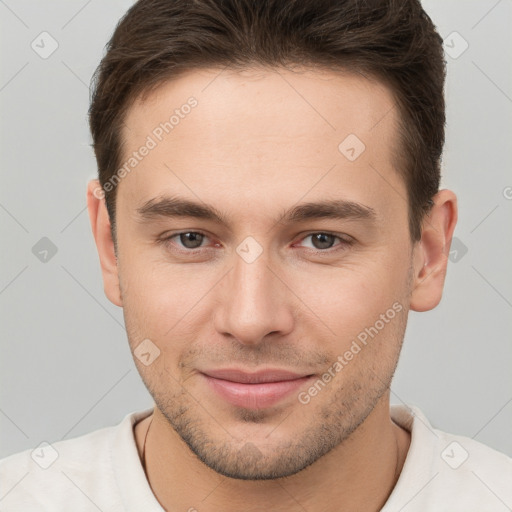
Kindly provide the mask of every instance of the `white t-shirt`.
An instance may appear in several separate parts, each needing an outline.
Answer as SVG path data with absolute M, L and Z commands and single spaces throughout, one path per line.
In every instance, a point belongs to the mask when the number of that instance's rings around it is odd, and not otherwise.
M 103 428 L 77 438 L 57 442 L 15 454 L 0 460 L 0 512 L 90 512 L 122 512 L 163 512 L 162 508 L 154 496 L 146 479 L 137 450 L 133 426 L 151 413 L 152 409 L 129 413 L 117 426 Z M 382 512 L 442 511 L 451 512 L 499 512 L 512 510 L 512 459 L 470 438 L 448 434 L 433 428 L 418 408 L 392 405 L 391 416 L 395 422 L 411 432 L 411 443 L 401 475 Z

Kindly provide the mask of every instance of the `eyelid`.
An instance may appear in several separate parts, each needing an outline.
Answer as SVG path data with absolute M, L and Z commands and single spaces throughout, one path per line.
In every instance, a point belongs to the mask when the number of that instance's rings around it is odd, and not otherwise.
M 171 240 L 177 237 L 182 234 L 191 233 L 199 234 L 209 239 L 212 238 L 208 234 L 200 230 L 196 230 L 188 229 L 189 230 L 184 230 L 177 232 L 169 234 L 164 234 L 158 238 L 157 242 L 161 243 L 165 245 L 171 245 L 172 241 Z M 202 246 L 192 249 L 188 249 L 184 247 L 178 247 L 177 251 L 188 253 L 193 253 L 202 250 L 207 249 L 211 249 L 208 247 Z
M 343 246 L 351 245 L 356 241 L 350 236 L 345 234 L 332 232 L 328 231 L 316 230 L 318 231 L 311 231 L 301 235 L 299 241 L 303 241 L 303 240 L 316 234 L 323 234 L 335 237 L 339 240 L 339 243 L 326 249 L 305 248 L 311 251 L 318 253 L 329 253 L 337 250 L 338 247 Z
M 320 254 L 324 253 L 327 254 L 339 250 L 340 247 L 346 247 L 352 245 L 355 241 L 351 236 L 341 233 L 336 233 L 328 231 L 316 230 L 318 231 L 312 231 L 301 234 L 298 241 L 300 242 L 316 234 L 325 234 L 331 236 L 333 236 L 339 240 L 339 243 L 331 247 L 324 249 L 319 249 L 303 247 L 308 250 Z M 195 230 L 189 229 L 187 230 L 183 230 L 175 233 L 165 234 L 158 238 L 158 242 L 167 245 L 171 245 L 171 240 L 182 234 L 191 233 L 199 234 L 209 239 L 211 238 L 209 235 L 201 230 Z M 192 254 L 205 249 L 211 249 L 211 247 L 202 246 L 192 249 L 182 248 L 178 246 L 177 250 L 180 252 Z

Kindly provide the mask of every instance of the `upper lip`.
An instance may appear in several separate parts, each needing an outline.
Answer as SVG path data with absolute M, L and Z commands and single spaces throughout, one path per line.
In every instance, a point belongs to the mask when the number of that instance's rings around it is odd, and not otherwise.
M 259 370 L 254 372 L 249 372 L 237 369 L 225 369 L 207 370 L 200 372 L 206 375 L 218 379 L 227 380 L 232 382 L 253 384 L 274 382 L 294 380 L 310 376 L 309 374 L 298 374 L 289 370 L 268 368 L 270 369 Z

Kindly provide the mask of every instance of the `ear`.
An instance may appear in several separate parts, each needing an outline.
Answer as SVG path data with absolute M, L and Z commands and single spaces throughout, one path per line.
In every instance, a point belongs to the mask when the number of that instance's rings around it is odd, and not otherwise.
M 427 311 L 436 307 L 441 301 L 447 268 L 449 252 L 453 234 L 457 220 L 457 198 L 451 190 L 441 190 L 433 197 L 434 205 L 429 213 L 423 220 L 421 238 L 415 245 L 413 252 L 413 266 L 414 272 L 410 308 L 415 311 Z
M 111 226 L 104 198 L 104 192 L 98 180 L 92 180 L 88 183 L 87 190 L 87 206 L 93 234 L 97 246 L 103 278 L 104 288 L 105 293 L 108 299 L 117 306 L 122 307 L 122 302 L 119 283 L 118 268 L 117 259 L 111 233 Z

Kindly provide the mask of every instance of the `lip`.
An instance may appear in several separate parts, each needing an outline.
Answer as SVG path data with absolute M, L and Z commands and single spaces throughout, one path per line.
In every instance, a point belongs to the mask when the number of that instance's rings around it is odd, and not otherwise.
M 201 372 L 211 389 L 223 399 L 235 406 L 253 409 L 263 409 L 276 404 L 302 386 L 313 376 L 311 375 L 298 374 L 287 370 L 277 369 L 267 369 L 254 372 L 246 372 L 236 369 L 220 369 Z

